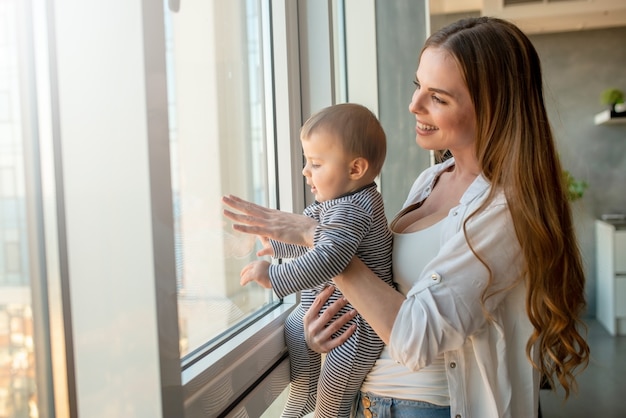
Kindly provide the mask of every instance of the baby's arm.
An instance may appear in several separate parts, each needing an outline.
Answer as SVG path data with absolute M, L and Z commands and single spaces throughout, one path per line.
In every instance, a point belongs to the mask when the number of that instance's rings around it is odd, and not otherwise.
M 342 202 L 328 208 L 315 231 L 314 238 L 314 247 L 301 256 L 288 263 L 270 265 L 270 275 L 272 282 L 272 287 L 277 296 L 282 297 L 306 289 L 310 289 L 329 281 L 338 274 L 343 271 L 355 254 L 364 236 L 369 233 L 371 225 L 371 215 L 369 211 L 351 202 L 346 203 Z
M 279 259 L 291 259 L 299 257 L 305 254 L 309 249 L 309 247 L 291 244 L 284 243 L 276 240 L 269 239 L 268 244 L 271 248 L 273 252 L 272 257 Z M 262 255 L 268 255 L 267 253 Z
M 269 269 L 270 263 L 263 260 L 254 261 L 245 266 L 242 270 L 240 274 L 240 284 L 245 285 L 252 281 L 255 281 L 264 288 L 271 289 L 272 287 L 269 276 Z

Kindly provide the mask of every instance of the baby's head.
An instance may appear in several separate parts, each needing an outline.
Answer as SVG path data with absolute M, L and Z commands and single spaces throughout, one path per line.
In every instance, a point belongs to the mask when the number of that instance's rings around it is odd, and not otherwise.
M 350 103 L 344 103 L 324 108 L 309 118 L 302 127 L 300 135 L 307 164 L 302 171 L 318 201 L 328 200 L 353 191 L 372 182 L 380 172 L 386 155 L 386 138 L 383 128 L 374 114 L 364 106 Z

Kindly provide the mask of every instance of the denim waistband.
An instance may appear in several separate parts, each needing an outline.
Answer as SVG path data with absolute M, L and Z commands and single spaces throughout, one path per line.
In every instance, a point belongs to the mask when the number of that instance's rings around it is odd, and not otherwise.
M 437 405 L 428 402 L 399 399 L 375 395 L 368 392 L 366 393 L 361 392 L 357 397 L 357 401 L 355 418 L 370 418 L 374 417 L 379 418 L 450 418 L 450 407 Z

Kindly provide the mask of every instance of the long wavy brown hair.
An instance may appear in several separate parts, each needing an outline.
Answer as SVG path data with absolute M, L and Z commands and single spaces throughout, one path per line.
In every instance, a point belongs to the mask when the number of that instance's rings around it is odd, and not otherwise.
M 424 48 L 434 47 L 446 50 L 456 59 L 470 93 L 477 116 L 475 150 L 484 177 L 492 183 L 491 194 L 479 211 L 502 189 L 505 193 L 517 236 L 525 258 L 525 275 L 519 280 L 525 280 L 527 292 L 526 309 L 534 330 L 526 348 L 529 359 L 554 387 L 555 377 L 564 389 L 566 399 L 576 387 L 575 373 L 588 365 L 589 348 L 581 332 L 587 330 L 580 317 L 586 306 L 584 291 L 585 277 L 560 164 L 544 103 L 541 67 L 537 52 L 528 37 L 512 23 L 497 18 L 481 17 L 461 20 L 434 33 L 426 42 Z M 538 348 L 538 364 L 533 361 L 530 352 Z M 483 306 L 490 293 L 489 285 L 482 298 Z

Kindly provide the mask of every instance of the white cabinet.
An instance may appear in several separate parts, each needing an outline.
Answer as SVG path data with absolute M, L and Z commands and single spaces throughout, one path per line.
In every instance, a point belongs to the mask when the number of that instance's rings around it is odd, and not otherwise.
M 626 335 L 626 229 L 617 229 L 615 225 L 596 219 L 596 258 L 597 298 L 596 303 L 597 307 L 596 318 L 606 328 L 611 335 Z

